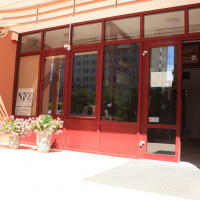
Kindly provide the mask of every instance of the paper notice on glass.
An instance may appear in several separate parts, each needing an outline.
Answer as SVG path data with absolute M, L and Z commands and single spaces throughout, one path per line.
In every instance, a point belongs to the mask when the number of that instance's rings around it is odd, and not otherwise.
M 32 108 L 30 107 L 15 107 L 15 115 L 22 116 L 31 116 L 31 112 Z
M 32 88 L 19 88 L 17 92 L 16 105 L 16 106 L 25 107 L 32 107 L 33 95 L 33 93 L 34 89 Z
M 15 115 L 24 116 L 31 116 L 32 107 L 33 99 L 33 95 L 34 89 L 32 88 L 19 88 L 17 92 L 16 104 L 15 111 Z
M 173 73 L 170 71 L 166 71 L 168 72 L 151 72 L 151 76 L 150 87 L 172 87 L 173 77 Z
M 192 61 L 196 61 L 197 60 L 197 56 L 196 55 L 192 55 L 191 58 Z
M 152 123 L 159 123 L 159 117 L 149 117 L 149 122 Z

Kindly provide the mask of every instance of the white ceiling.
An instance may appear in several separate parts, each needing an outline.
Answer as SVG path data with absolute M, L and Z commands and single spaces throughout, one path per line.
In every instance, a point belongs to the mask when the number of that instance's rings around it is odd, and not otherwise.
M 0 10 L 8 10 L 12 9 L 23 8 L 31 6 L 39 5 L 49 2 L 57 1 L 55 0 L 32 0 L 34 1 L 28 0 L 0 0 Z
M 33 9 L 25 11 L 15 12 L 7 12 L 12 9 L 17 9 L 26 8 L 32 6 L 38 6 L 46 3 L 59 1 L 57 0 L 0 0 L 0 27 L 6 26 L 10 26 L 10 30 L 20 33 L 29 31 L 33 30 L 37 30 L 45 28 L 58 26 L 73 23 L 108 17 L 126 14 L 131 13 L 135 13 L 144 11 L 177 6 L 198 3 L 200 3 L 200 0 L 147 0 L 143 2 L 139 2 L 140 0 L 117 0 L 118 4 L 128 2 L 137 1 L 140 3 L 117 7 L 107 8 L 111 5 L 115 5 L 116 0 L 106 0 L 94 3 L 90 5 L 87 5 L 75 8 L 75 15 L 72 16 L 73 12 L 73 8 L 63 10 L 41 15 L 37 17 L 35 16 L 25 17 L 27 18 L 14 19 L 4 20 L 7 18 L 35 14 L 37 13 L 37 9 Z M 61 3 L 53 5 L 40 8 L 38 10 L 39 13 L 51 10 L 70 6 L 74 4 L 74 0 L 68 0 L 68 1 Z M 106 9 L 93 12 L 81 13 L 83 11 L 90 10 L 96 8 L 104 7 L 106 5 Z M 76 4 L 92 1 L 95 0 L 76 0 Z M 32 22 L 32 24 L 20 25 L 21 23 L 25 23 L 27 22 Z M 49 18 L 54 18 L 49 21 L 43 21 Z M 54 17 L 60 17 L 59 19 L 55 19 Z

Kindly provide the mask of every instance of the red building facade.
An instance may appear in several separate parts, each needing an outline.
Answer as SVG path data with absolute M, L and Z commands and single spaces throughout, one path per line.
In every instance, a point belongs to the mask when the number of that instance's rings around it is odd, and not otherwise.
M 55 117 L 63 118 L 65 126 L 61 135 L 52 136 L 52 145 L 57 148 L 141 159 L 151 159 L 178 162 L 180 158 L 182 128 L 181 123 L 182 85 L 183 51 L 184 44 L 190 44 L 195 41 L 197 45 L 200 38 L 200 28 L 199 23 L 196 19 L 200 12 L 200 4 L 196 4 L 136 13 L 78 23 L 23 33 L 20 34 L 17 53 L 15 84 L 13 99 L 13 114 L 22 117 L 37 116 L 41 114 L 51 114 Z M 31 89 L 33 93 L 33 100 L 30 108 L 24 108 L 17 105 L 17 96 L 20 90 Z M 198 67 L 198 53 L 193 52 L 188 60 L 189 64 Z M 24 144 L 35 144 L 35 134 L 23 140 Z

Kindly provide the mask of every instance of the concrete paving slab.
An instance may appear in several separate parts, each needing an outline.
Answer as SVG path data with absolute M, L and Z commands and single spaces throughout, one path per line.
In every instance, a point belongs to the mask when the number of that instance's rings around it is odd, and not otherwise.
M 11 199 L 29 200 L 64 199 L 77 200 L 83 199 L 91 200 L 123 199 L 127 200 L 131 199 L 150 200 L 180 200 L 187 196 L 181 195 L 186 193 L 191 194 L 193 198 L 199 199 L 199 191 L 195 190 L 198 186 L 199 169 L 192 166 L 181 166 L 177 164 L 166 163 L 147 161 L 138 161 L 126 158 L 99 155 L 84 153 L 70 151 L 52 152 L 47 154 L 37 153 L 34 149 L 30 150 L 25 147 L 20 147 L 24 149 L 16 150 L 12 150 L 5 148 L 0 148 L 0 199 L 4 200 Z M 183 177 L 177 174 L 180 168 L 185 168 L 185 173 Z M 187 190 L 183 185 L 188 181 Z M 152 174 L 159 173 L 159 175 L 155 178 Z M 178 178 L 177 186 L 173 181 Z M 166 187 L 163 193 L 163 183 Z M 145 178 L 140 178 L 143 173 Z M 181 179 L 187 178 L 185 182 Z M 177 187 L 173 190 L 171 186 Z M 136 188 L 135 185 L 142 185 Z M 196 195 L 192 194 L 196 191 Z M 147 173 L 150 171 L 151 166 L 151 173 Z M 195 182 L 195 189 L 193 186 Z M 178 192 L 175 194 L 175 190 Z
M 132 161 L 125 163 L 121 165 L 108 170 L 86 179 L 88 181 L 115 186 L 123 188 L 127 188 L 142 191 L 161 194 L 188 199 L 200 200 L 200 172 L 199 168 L 195 167 L 188 167 L 180 165 L 173 165 L 160 163 L 141 161 L 132 160 Z

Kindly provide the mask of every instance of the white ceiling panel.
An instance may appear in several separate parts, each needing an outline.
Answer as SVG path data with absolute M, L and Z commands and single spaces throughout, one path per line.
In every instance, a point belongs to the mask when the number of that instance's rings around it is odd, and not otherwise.
M 38 17 L 40 21 L 34 24 L 15 26 L 9 28 L 12 30 L 18 32 L 24 32 L 46 28 L 69 24 L 69 23 L 73 23 L 92 20 L 104 18 L 114 16 L 127 14 L 159 9 L 184 5 L 198 3 L 200 3 L 200 0 L 183 0 L 179 1 L 169 0 L 147 0 L 143 2 L 142 0 L 117 0 L 118 3 L 131 2 L 139 2 L 139 3 L 123 6 L 115 7 L 107 9 L 106 6 L 111 5 L 115 5 L 116 0 L 107 0 L 104 2 L 100 2 L 89 5 L 78 7 L 74 11 L 83 13 L 76 15 L 72 16 L 73 12 L 73 9 L 68 9 L 51 13 L 45 14 Z M 0 0 L 0 18 L 20 16 L 26 15 L 33 14 L 37 13 L 37 9 L 24 11 L 9 13 L 5 13 L 6 10 L 13 9 L 26 8 L 32 6 L 36 6 L 41 5 L 45 3 L 60 1 L 61 0 L 4 0 Z M 57 4 L 44 7 L 38 9 L 39 12 L 43 12 L 48 11 L 54 9 L 62 8 L 74 4 L 74 0 L 69 0 L 69 1 Z M 0 19 L 0 27 L 12 24 L 12 23 L 16 24 L 33 21 L 37 17 L 27 17 L 29 18 L 10 20 L 6 20 Z M 97 8 L 104 7 L 105 5 L 105 9 L 99 11 L 91 12 L 90 11 L 86 13 L 85 11 Z M 95 1 L 93 0 L 76 0 L 75 2 L 78 4 L 86 2 Z M 49 18 L 51 20 L 43 22 L 41 21 Z M 67 17 L 62 15 L 71 14 L 71 15 Z M 54 17 L 59 17 L 59 19 L 54 20 Z

